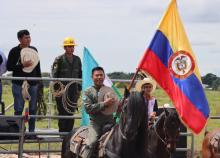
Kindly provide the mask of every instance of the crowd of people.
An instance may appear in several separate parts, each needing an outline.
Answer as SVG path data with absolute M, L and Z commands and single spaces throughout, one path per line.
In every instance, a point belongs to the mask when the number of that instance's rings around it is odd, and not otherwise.
M 12 72 L 12 77 L 41 77 L 41 73 L 40 62 L 37 50 L 38 49 L 31 45 L 31 38 L 29 30 L 21 30 L 17 32 L 17 38 L 20 43 L 9 51 L 8 59 L 2 51 L 0 51 L 0 73 L 1 77 L 6 71 Z M 65 38 L 63 43 L 64 53 L 56 58 L 52 66 L 52 71 L 53 77 L 58 78 L 82 78 L 82 67 L 80 58 L 74 54 L 75 41 L 70 37 Z M 37 97 L 38 87 L 39 81 L 31 80 L 12 80 L 12 92 L 14 100 L 14 115 L 22 115 L 24 109 L 25 101 L 29 101 L 29 106 L 28 111 L 30 115 L 35 115 L 37 110 Z M 72 130 L 74 122 L 74 120 L 66 119 L 60 119 L 58 124 L 60 132 L 68 132 Z M 54 98 L 56 99 L 58 114 L 61 115 L 70 115 L 63 109 L 62 100 L 62 96 Z M 29 132 L 35 132 L 35 118 L 29 118 L 28 124 Z M 0 101 L 2 101 L 2 84 L 0 81 Z M 29 97 L 26 96 L 25 89 L 28 93 Z M 65 86 L 68 82 L 64 82 Z
M 41 77 L 41 73 L 40 62 L 39 58 L 37 54 L 37 49 L 33 46 L 31 46 L 31 38 L 30 34 L 28 30 L 20 30 L 17 34 L 19 44 L 10 50 L 8 58 L 5 57 L 4 53 L 0 51 L 0 75 L 4 74 L 7 71 L 11 71 L 13 77 Z M 97 96 L 100 88 L 104 86 L 103 82 L 105 77 L 104 69 L 101 67 L 97 67 L 92 70 L 92 78 L 94 85 L 88 88 L 84 93 L 84 105 L 88 114 L 90 115 L 91 124 L 89 141 L 88 145 L 90 149 L 92 149 L 98 138 L 100 134 L 100 130 L 102 126 L 108 122 L 114 122 L 113 117 L 111 116 L 105 116 L 99 112 L 114 102 L 114 99 L 110 98 L 101 103 L 97 101 Z M 82 68 L 81 59 L 74 54 L 74 49 L 76 44 L 73 38 L 69 37 L 64 39 L 63 45 L 64 53 L 61 55 L 55 58 L 52 67 L 52 77 L 57 78 L 82 78 Z M 39 81 L 27 80 L 12 80 L 12 92 L 14 100 L 14 115 L 22 115 L 26 99 L 29 103 L 29 115 L 36 115 L 37 105 L 37 97 L 38 87 Z M 145 99 L 146 105 L 148 108 L 148 113 L 149 119 L 154 118 L 158 109 L 157 101 L 155 97 L 151 96 L 156 87 L 156 83 L 150 78 L 146 78 L 136 83 L 136 90 L 142 93 Z M 62 132 L 70 132 L 73 128 L 74 123 L 74 119 L 59 119 L 58 123 L 59 131 Z M 55 97 L 58 113 L 60 115 L 71 115 L 63 108 L 62 95 Z M 28 123 L 30 132 L 35 132 L 35 118 L 30 118 Z M 0 82 L 0 102 L 2 99 L 2 85 Z M 26 87 L 28 89 L 29 97 L 23 95 Z M 67 81 L 63 81 L 62 84 L 67 85 L 68 83 Z M 87 155 L 91 155 L 89 153 L 89 149 Z

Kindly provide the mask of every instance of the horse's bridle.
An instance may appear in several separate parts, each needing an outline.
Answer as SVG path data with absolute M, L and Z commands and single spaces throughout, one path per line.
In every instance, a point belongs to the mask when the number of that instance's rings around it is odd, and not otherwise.
M 167 144 L 166 139 L 166 134 L 164 140 L 158 133 L 156 127 L 156 123 L 154 123 L 153 128 L 156 134 L 156 135 L 164 144 L 165 146 Z
M 162 141 L 165 146 L 170 142 L 177 142 L 177 140 L 171 139 L 167 139 L 167 137 L 166 126 L 165 128 L 163 124 L 163 126 L 164 136 L 165 134 L 164 139 L 158 134 L 156 127 L 157 122 L 154 122 L 154 123 L 153 127 L 157 137 Z M 164 121 L 165 119 L 166 121 L 166 115 L 165 117 Z M 165 125 L 165 121 L 164 122 Z

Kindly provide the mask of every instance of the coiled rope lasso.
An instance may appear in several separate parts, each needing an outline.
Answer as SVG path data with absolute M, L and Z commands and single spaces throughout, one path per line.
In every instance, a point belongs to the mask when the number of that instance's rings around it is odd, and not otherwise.
M 65 86 L 60 82 L 56 82 L 53 87 L 55 87 L 56 88 L 53 93 L 54 96 L 57 97 L 62 97 L 62 103 L 63 107 L 67 113 L 72 114 L 74 114 L 75 110 L 79 107 L 77 107 L 77 102 L 80 95 L 81 87 L 80 83 L 78 82 L 72 81 Z
M 52 93 L 54 97 L 61 97 L 64 92 L 65 88 L 64 90 L 65 86 L 61 83 L 63 82 L 57 81 L 56 81 L 52 83 L 53 91 Z
M 28 80 L 24 80 L 22 86 L 22 94 L 24 101 L 30 101 L 31 99 L 31 97 L 28 91 L 28 90 L 30 86 L 27 81 Z

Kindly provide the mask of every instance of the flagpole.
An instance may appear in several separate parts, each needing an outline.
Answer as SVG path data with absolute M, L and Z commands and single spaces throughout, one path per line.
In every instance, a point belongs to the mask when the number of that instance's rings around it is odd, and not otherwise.
M 126 97 L 125 99 L 125 95 L 122 100 L 118 106 L 117 112 L 116 113 L 116 117 L 119 116 L 120 112 L 121 114 L 122 108 L 123 107 Z M 131 89 L 133 84 L 134 84 L 135 79 L 140 69 L 141 68 L 137 68 L 135 73 L 133 77 L 132 76 L 132 81 L 130 83 L 128 87 L 128 91 L 130 91 L 130 89 Z
M 128 89 L 130 92 L 130 88 L 131 89 L 133 84 L 134 84 L 135 79 L 140 69 L 138 67 L 133 77 L 132 76 L 132 80 L 129 85 Z

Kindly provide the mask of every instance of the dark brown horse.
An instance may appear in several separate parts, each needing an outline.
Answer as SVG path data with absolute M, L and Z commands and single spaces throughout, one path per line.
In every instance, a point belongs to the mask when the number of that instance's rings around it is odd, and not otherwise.
M 220 158 L 220 128 L 216 129 L 214 129 L 214 130 L 210 132 L 206 132 L 205 137 L 203 141 L 202 148 L 202 158 Z
M 176 149 L 176 142 L 179 135 L 180 129 L 180 121 L 177 113 L 175 109 L 167 108 L 168 109 L 164 109 L 164 111 L 153 125 L 149 127 L 148 132 L 148 145 L 147 150 L 148 154 L 148 158 L 170 158 L 172 151 L 173 153 Z
M 115 124 L 114 130 L 107 143 L 105 147 L 105 153 L 103 157 L 108 158 L 146 158 L 146 147 L 147 147 L 146 143 L 147 139 L 146 138 L 145 139 L 147 130 L 146 126 L 147 122 L 147 112 L 143 96 L 140 93 L 136 92 L 132 92 L 128 98 L 128 99 L 123 108 L 123 111 L 119 122 L 116 126 Z M 62 147 L 62 158 L 74 158 L 78 156 L 79 155 L 74 155 L 70 150 L 70 139 L 72 136 L 74 132 L 71 135 L 66 137 L 63 142 Z M 94 157 L 98 157 L 97 154 L 94 154 Z

